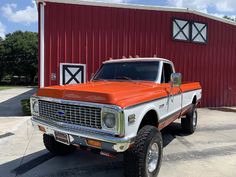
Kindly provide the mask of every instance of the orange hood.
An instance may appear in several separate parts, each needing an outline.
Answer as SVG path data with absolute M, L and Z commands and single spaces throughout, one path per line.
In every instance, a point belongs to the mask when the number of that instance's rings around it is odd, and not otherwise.
M 165 84 L 158 84 L 150 82 L 89 82 L 89 83 L 77 85 L 55 86 L 48 87 L 40 89 L 37 94 L 38 96 L 56 98 L 68 100 L 81 101 L 97 103 L 117 105 L 123 108 L 129 106 L 130 106 L 151 100 L 166 96 L 166 93 L 163 88 Z

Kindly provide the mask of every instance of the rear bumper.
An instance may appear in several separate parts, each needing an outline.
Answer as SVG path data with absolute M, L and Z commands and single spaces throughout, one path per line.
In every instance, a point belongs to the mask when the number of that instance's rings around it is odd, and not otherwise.
M 72 129 L 61 124 L 53 122 L 48 122 L 40 119 L 36 117 L 31 118 L 33 126 L 37 128 L 40 126 L 44 127 L 46 131 L 45 133 L 50 135 L 55 136 L 54 133 L 56 131 L 67 134 L 69 135 L 70 143 L 70 144 L 77 145 L 86 146 L 90 147 L 87 143 L 87 139 L 97 140 L 101 142 L 101 150 L 103 150 L 111 152 L 123 152 L 127 150 L 132 143 L 132 138 L 126 138 L 128 137 L 121 138 L 99 132 L 96 132 L 96 130 L 90 131 L 92 130 L 84 128 L 79 127 L 78 129 Z

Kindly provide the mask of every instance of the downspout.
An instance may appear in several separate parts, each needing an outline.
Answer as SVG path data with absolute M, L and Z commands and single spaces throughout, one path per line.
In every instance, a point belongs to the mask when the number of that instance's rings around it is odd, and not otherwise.
M 39 2 L 40 18 L 40 23 L 39 21 L 40 25 L 40 88 L 44 87 L 45 85 L 45 56 L 44 35 L 44 9 L 45 3 L 43 2 Z

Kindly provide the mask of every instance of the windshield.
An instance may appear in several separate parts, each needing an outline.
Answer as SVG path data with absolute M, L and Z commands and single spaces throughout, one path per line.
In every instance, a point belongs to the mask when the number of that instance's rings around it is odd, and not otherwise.
M 159 61 L 152 61 L 148 62 L 127 62 L 113 63 L 109 63 L 103 64 L 101 68 L 94 78 L 93 80 L 126 80 L 145 81 L 156 81 L 157 79 L 159 67 Z

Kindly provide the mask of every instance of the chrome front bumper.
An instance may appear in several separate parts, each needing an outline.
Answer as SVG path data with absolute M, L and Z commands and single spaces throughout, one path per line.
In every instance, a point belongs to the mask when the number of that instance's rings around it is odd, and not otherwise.
M 98 131 L 83 127 L 78 127 L 70 128 L 70 126 L 66 126 L 66 124 L 62 124 L 54 122 L 48 122 L 44 120 L 40 119 L 36 117 L 31 118 L 33 126 L 37 128 L 40 126 L 44 127 L 46 131 L 45 133 L 50 135 L 55 136 L 54 133 L 56 131 L 63 133 L 68 134 L 70 139 L 70 144 L 77 145 L 86 146 L 90 147 L 87 143 L 87 139 L 97 140 L 101 142 L 102 146 L 101 145 L 101 150 L 103 150 L 111 152 L 123 152 L 127 150 L 132 143 L 132 138 L 128 138 L 126 137 L 122 138 L 116 137 L 113 135 L 108 134 L 98 130 Z

